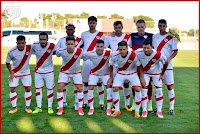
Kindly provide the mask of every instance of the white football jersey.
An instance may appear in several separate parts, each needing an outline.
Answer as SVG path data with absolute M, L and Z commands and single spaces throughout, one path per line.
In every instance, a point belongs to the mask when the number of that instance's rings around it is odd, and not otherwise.
M 118 49 L 118 43 L 124 40 L 126 41 L 128 46 L 131 48 L 132 46 L 131 36 L 126 34 L 127 33 L 122 33 L 121 37 L 115 36 L 114 37 L 110 36 L 110 35 L 106 37 L 105 42 L 105 48 L 108 48 L 110 45 L 111 50 L 113 51 L 117 51 Z M 126 39 L 123 38 L 126 36 Z
M 135 53 L 132 51 L 128 50 L 128 54 L 124 59 L 119 53 L 119 51 L 118 51 L 114 54 L 113 55 L 111 58 L 110 64 L 113 66 L 116 62 L 118 65 L 118 73 L 123 74 L 128 74 L 126 75 L 134 73 L 137 71 L 137 66 L 141 65 L 140 64 L 139 60 Z M 120 71 L 119 69 L 123 67 L 124 67 L 125 63 L 126 65 L 127 63 L 131 65 L 126 66 L 129 67 L 125 70 Z M 129 58 L 131 55 L 132 52 L 134 56 L 135 55 L 134 59 L 132 60 L 129 59 Z
M 100 32 L 98 31 L 94 32 L 96 33 L 90 33 L 89 31 L 85 31 L 87 32 L 83 32 L 81 35 L 81 38 L 83 42 L 84 46 L 83 48 L 84 52 L 87 52 L 89 47 L 91 46 L 91 44 L 96 37 L 98 41 L 99 38 L 100 39 L 105 40 L 105 35 L 103 34 L 102 36 L 98 36 L 96 35 Z M 90 51 L 94 51 L 97 49 L 95 48 L 96 44 L 96 41 L 95 44 L 94 48 L 92 49 L 94 50 L 88 50 Z
M 178 50 L 177 43 L 175 38 L 173 38 L 167 42 L 161 50 L 162 55 L 163 55 L 168 58 L 171 56 L 173 51 Z M 153 45 L 155 50 L 157 50 L 157 49 L 159 45 L 162 41 L 162 40 L 168 36 L 168 34 L 162 35 L 161 36 L 159 32 L 158 34 L 154 34 L 152 38 L 152 45 Z M 168 66 L 168 69 L 172 69 L 173 68 L 172 63 L 172 62 L 171 60 Z
M 97 51 L 93 52 L 94 51 L 86 52 L 84 55 L 84 60 L 88 60 L 89 59 L 92 63 L 92 68 L 90 73 L 92 74 L 99 75 L 108 75 L 109 73 L 109 64 L 108 64 L 110 57 L 111 59 L 112 54 L 110 50 L 105 50 L 104 50 L 103 54 L 99 56 L 96 52 Z M 92 71 L 97 69 L 94 68 L 98 68 L 96 67 L 102 67 L 100 68 L 96 71 Z M 104 57 L 104 62 L 101 62 L 102 60 Z M 107 51 L 107 55 L 105 55 L 106 51 Z M 103 63 L 105 64 L 102 64 Z
M 10 63 L 12 60 L 12 64 L 11 68 L 14 72 L 14 75 L 19 77 L 20 76 L 26 75 L 30 74 L 29 62 L 31 55 L 31 47 L 33 46 L 29 45 L 25 45 L 25 47 L 23 51 L 19 51 L 16 46 L 8 51 L 7 57 L 6 59 L 6 63 Z
M 167 58 L 159 52 L 161 54 L 157 54 L 157 52 L 154 48 L 153 50 L 152 48 L 153 52 L 150 56 L 146 56 L 143 50 L 144 49 L 137 49 L 136 52 L 136 54 L 139 60 L 142 65 L 142 66 L 144 69 L 144 73 L 153 74 L 151 75 L 159 74 L 161 73 L 161 69 L 165 63 Z M 146 71 L 147 70 L 149 71 Z
M 61 56 L 63 60 L 64 61 L 62 61 L 61 72 L 69 74 L 74 74 L 80 72 L 81 72 L 80 61 L 80 60 L 83 56 L 83 50 L 79 48 L 75 48 L 73 53 L 69 53 L 68 54 L 67 49 L 61 49 L 56 51 L 56 55 L 59 57 Z M 66 70 L 62 70 L 62 69 L 64 66 L 69 69 Z M 67 67 L 65 66 L 67 63 Z M 81 53 L 78 53 L 79 52 Z
M 46 47 L 44 48 L 42 48 L 39 42 L 35 42 L 34 44 L 33 42 L 32 49 L 32 53 L 36 55 L 36 68 L 35 72 L 38 73 L 47 73 L 52 72 L 54 71 L 54 67 L 52 57 L 53 53 L 55 50 L 55 44 L 51 43 L 48 42 Z
M 66 48 L 66 38 L 69 36 L 66 36 L 60 39 L 59 40 L 57 44 L 56 43 L 56 47 L 55 50 L 64 49 Z M 75 42 L 75 47 L 79 48 L 83 43 L 81 38 L 80 38 L 76 36 L 74 36 Z

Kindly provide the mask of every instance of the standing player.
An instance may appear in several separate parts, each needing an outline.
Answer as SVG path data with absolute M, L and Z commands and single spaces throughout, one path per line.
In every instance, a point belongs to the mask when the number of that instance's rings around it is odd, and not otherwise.
M 168 93 L 170 104 L 169 113 L 170 115 L 174 115 L 174 107 L 175 95 L 173 86 L 174 84 L 174 77 L 173 72 L 172 59 L 177 55 L 178 51 L 176 40 L 177 39 L 172 37 L 166 32 L 167 24 L 166 20 L 162 19 L 160 19 L 158 23 L 158 27 L 160 32 L 159 33 L 154 35 L 153 38 L 153 43 L 152 41 L 154 48 L 158 51 L 160 51 L 163 55 L 167 57 L 167 61 L 169 61 L 169 64 L 166 71 L 164 75 L 165 80 L 165 84 L 166 84 L 168 89 Z
M 37 42 L 33 43 L 32 48 L 32 53 L 36 55 L 35 77 L 35 85 L 36 91 L 35 95 L 36 95 L 37 106 L 33 112 L 33 113 L 37 113 L 42 112 L 42 89 L 44 86 L 44 82 L 45 80 L 47 90 L 48 106 L 48 113 L 51 114 L 53 113 L 52 105 L 53 101 L 53 88 L 55 87 L 54 80 L 54 69 L 52 57 L 53 53 L 55 50 L 55 44 L 51 43 L 48 42 L 48 37 L 47 33 L 43 32 L 39 34 L 39 42 Z
M 23 35 L 19 35 L 16 39 L 17 40 L 16 44 L 18 45 L 8 51 L 6 62 L 6 65 L 9 71 L 9 78 L 10 94 L 10 98 L 13 109 L 8 112 L 11 114 L 13 114 L 17 112 L 17 96 L 16 89 L 19 85 L 18 83 L 20 78 L 22 82 L 25 89 L 25 106 L 26 104 L 25 111 L 28 113 L 32 113 L 32 111 L 30 108 L 31 99 L 32 95 L 31 90 L 31 84 L 32 82 L 30 73 L 29 62 L 31 55 L 31 45 L 26 45 L 25 38 Z M 14 62 L 13 63 L 11 68 L 10 61 Z
M 139 32 L 133 33 L 130 34 L 132 42 L 132 50 L 135 51 L 139 48 L 143 48 L 143 41 L 148 38 L 152 40 L 152 38 L 153 34 L 151 33 L 149 33 L 145 32 L 146 25 L 144 20 L 142 19 L 141 19 L 136 22 L 137 31 Z M 153 110 L 152 107 L 152 89 L 151 80 L 148 87 L 148 111 L 152 111 Z M 135 103 L 134 102 L 134 98 L 133 100 L 132 109 L 134 110 Z M 132 94 L 133 93 L 133 99 L 135 95 L 134 94 L 135 93 L 133 90 Z M 138 70 L 139 72 L 139 69 Z
M 107 36 L 105 40 L 105 48 L 110 47 L 113 52 L 116 51 L 118 51 L 118 43 L 122 41 L 122 40 L 126 41 L 129 47 L 133 46 L 132 45 L 131 43 L 131 39 L 130 35 L 128 35 L 122 32 L 123 26 L 122 22 L 120 21 L 115 21 L 113 25 L 114 27 L 115 32 L 114 33 L 114 37 L 113 35 L 111 36 Z M 128 111 L 132 111 L 132 109 L 130 109 L 130 96 L 129 83 L 130 82 L 126 81 L 123 86 L 124 88 L 124 95 L 125 105 L 125 109 Z M 114 70 L 113 69 L 114 78 L 117 72 L 118 65 L 116 63 L 113 68 Z
M 66 30 L 67 36 L 64 37 L 60 39 L 56 45 L 56 50 L 59 50 L 61 48 L 65 49 L 66 47 L 66 38 L 69 36 L 73 36 L 75 40 L 75 47 L 80 47 L 83 43 L 81 39 L 81 38 L 78 37 L 74 35 L 75 30 L 75 26 L 73 24 L 69 24 L 66 26 Z M 66 85 L 63 90 L 63 107 L 66 107 L 67 106 L 66 99 L 67 89 L 68 91 L 67 86 L 68 85 Z M 78 104 L 77 95 L 77 91 L 76 86 L 74 86 L 75 100 L 75 105 L 74 103 L 75 109 L 76 110 L 78 110 Z
M 107 85 L 107 82 L 109 78 L 109 68 L 108 63 L 111 56 L 111 51 L 109 50 L 104 50 L 104 41 L 102 40 L 97 40 L 96 45 L 96 50 L 95 52 L 91 52 L 85 53 L 84 60 L 85 60 L 89 59 L 92 63 L 92 67 L 89 78 L 88 83 L 89 88 L 88 93 L 88 101 L 90 108 L 88 114 L 91 115 L 94 113 L 94 105 L 93 107 L 94 100 L 93 89 L 94 91 L 94 86 L 97 86 L 97 83 L 100 81 L 102 81 L 106 87 L 107 91 L 107 115 L 111 115 L 112 96 L 112 87 L 111 85 Z
M 100 39 L 105 40 L 105 35 L 103 33 L 96 30 L 97 20 L 98 19 L 94 16 L 90 16 L 88 19 L 89 31 L 84 32 L 82 33 L 81 38 L 83 42 L 84 46 L 83 47 L 84 52 L 92 51 L 96 51 L 95 50 L 96 41 Z M 91 61 L 89 60 L 85 60 L 87 61 L 83 61 L 83 81 L 84 85 L 83 89 L 84 97 L 84 104 L 83 109 L 86 109 L 87 107 L 88 102 L 87 98 L 88 88 L 88 81 L 92 65 Z M 104 107 L 104 88 L 101 83 L 97 83 L 98 87 L 99 99 L 100 109 L 102 110 L 106 109 Z
M 148 38 L 144 40 L 143 45 L 143 50 L 137 50 L 136 53 L 139 59 L 144 70 L 144 74 L 145 75 L 141 76 L 142 88 L 143 86 L 142 93 L 142 106 L 143 110 L 142 117 L 147 117 L 148 114 L 147 109 L 147 97 L 148 85 L 151 77 L 156 88 L 155 92 L 156 100 L 156 105 L 158 109 L 157 115 L 159 118 L 163 118 L 162 111 L 161 112 L 163 101 L 162 84 L 163 76 L 168 64 L 168 62 L 166 62 L 166 57 L 162 55 L 161 55 L 160 51 L 157 51 L 152 48 L 152 43 L 151 39 Z M 163 67 L 162 74 L 161 71 L 161 67 Z
M 111 58 L 110 65 L 110 77 L 108 81 L 108 85 L 110 85 L 112 83 L 113 79 L 113 67 L 116 62 L 118 64 L 118 68 L 117 73 L 114 79 L 113 86 L 113 100 L 115 108 L 115 112 L 110 116 L 114 117 L 121 114 L 119 105 L 120 101 L 119 91 L 122 87 L 122 86 L 126 79 L 127 80 L 131 83 L 132 88 L 136 89 L 135 90 L 135 99 L 136 103 L 135 108 L 135 118 L 140 118 L 139 111 L 141 101 L 140 82 L 139 78 L 136 72 L 137 66 L 141 65 L 136 55 L 133 51 L 129 51 L 128 48 L 127 43 L 126 41 L 122 41 L 118 43 L 119 52 L 118 52 Z
M 80 60 L 82 57 L 83 53 L 82 49 L 78 48 L 75 48 L 75 41 L 74 37 L 70 36 L 66 38 L 66 49 L 61 49 L 56 51 L 56 55 L 59 57 L 61 56 L 63 60 L 59 76 L 58 81 L 58 86 L 57 99 L 59 107 L 59 109 L 57 113 L 57 115 L 62 115 L 63 111 L 63 89 L 65 85 L 69 83 L 69 78 L 72 78 L 73 82 L 77 89 L 78 108 L 78 111 L 79 115 L 84 115 L 83 111 L 82 110 L 83 99 L 82 84 L 82 78 L 81 73 Z

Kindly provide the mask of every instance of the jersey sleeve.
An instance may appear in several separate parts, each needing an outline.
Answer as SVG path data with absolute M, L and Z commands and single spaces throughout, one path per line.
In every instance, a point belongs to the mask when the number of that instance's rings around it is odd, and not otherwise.
M 127 42 L 127 44 L 131 49 L 132 47 L 132 42 L 131 35 Z
M 12 57 L 10 53 L 10 52 L 8 52 L 6 60 L 6 63 L 10 63 L 11 59 L 12 61 Z
M 83 56 L 82 57 L 85 62 L 87 60 L 90 59 L 90 54 L 87 52 L 83 52 Z
M 105 48 L 108 48 L 110 44 L 109 43 L 109 37 L 108 35 L 105 39 L 105 40 L 104 44 Z
M 56 50 L 56 56 L 59 57 L 61 56 L 62 51 L 58 50 Z
M 171 46 L 172 44 L 172 50 L 175 51 L 173 50 L 178 50 L 176 38 L 173 38 L 172 41 Z
M 116 61 L 116 56 L 112 56 L 114 57 L 111 57 L 110 61 L 110 65 L 114 66 L 114 65 Z
M 136 56 L 134 60 L 137 66 L 140 66 L 141 64 L 141 63 L 137 55 Z
M 162 65 L 164 65 L 167 59 L 167 57 L 165 57 L 165 56 L 161 54 L 160 61 Z
M 61 38 L 57 43 L 55 47 L 55 51 L 59 50 L 61 47 Z
M 105 40 L 105 34 L 103 34 L 101 38 L 101 40 Z
M 81 48 L 80 47 L 83 43 L 82 38 L 81 40 L 77 46 L 77 48 Z
M 33 43 L 31 46 L 31 52 L 30 50 L 31 54 L 35 54 L 35 51 Z

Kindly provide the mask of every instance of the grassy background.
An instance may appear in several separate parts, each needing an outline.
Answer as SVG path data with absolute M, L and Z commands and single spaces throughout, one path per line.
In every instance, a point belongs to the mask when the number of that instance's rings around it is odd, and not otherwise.
M 148 118 L 134 118 L 133 112 L 128 112 L 124 110 L 124 102 L 123 93 L 124 92 L 120 91 L 121 100 L 120 102 L 120 106 L 122 114 L 114 118 L 106 116 L 106 111 L 99 110 L 98 99 L 98 95 L 95 89 L 94 95 L 95 99 L 94 103 L 95 111 L 94 115 L 91 116 L 87 115 L 88 109 L 84 110 L 85 114 L 84 116 L 79 116 L 76 110 L 75 112 L 73 105 L 74 103 L 74 98 L 73 87 L 71 83 L 68 87 L 67 101 L 68 105 L 64 110 L 64 113 L 61 117 L 54 114 L 58 111 L 56 110 L 57 104 L 56 97 L 57 83 L 60 65 L 54 65 L 55 73 L 55 79 L 56 87 L 54 91 L 54 99 L 53 108 L 55 113 L 51 115 L 47 115 L 47 103 L 46 90 L 47 89 L 43 88 L 43 113 L 37 114 L 29 114 L 25 113 L 24 108 L 25 104 L 24 97 L 24 89 L 21 85 L 17 88 L 18 100 L 18 112 L 12 115 L 7 112 L 11 109 L 9 97 L 8 72 L 5 64 L 1 64 L 1 132 L 34 132 L 38 133 L 49 132 L 53 133 L 58 132 L 62 133 L 66 132 L 70 132 L 81 133 L 79 132 L 88 133 L 103 132 L 114 133 L 118 132 L 125 133 L 127 132 L 132 133 L 179 133 L 199 133 L 199 82 L 198 51 L 194 51 L 180 50 L 177 56 L 173 61 L 174 66 L 175 84 L 174 86 L 176 99 L 175 102 L 175 116 L 168 116 L 169 108 L 169 103 L 167 90 L 165 86 L 163 86 L 164 97 L 163 110 L 164 119 L 160 119 L 153 114 L 149 113 Z M 33 93 L 32 98 L 31 109 L 33 109 L 36 105 L 34 83 L 34 65 L 30 65 L 33 83 L 32 92 Z M 155 101 L 153 98 L 153 105 L 155 108 Z M 105 93 L 105 99 L 106 97 L 106 91 Z

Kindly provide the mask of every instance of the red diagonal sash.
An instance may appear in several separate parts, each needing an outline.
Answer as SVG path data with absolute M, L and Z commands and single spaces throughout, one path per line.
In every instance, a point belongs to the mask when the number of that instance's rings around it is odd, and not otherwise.
M 108 51 L 107 49 L 103 57 L 100 62 L 95 68 L 91 69 L 91 73 L 93 73 L 97 71 L 103 67 L 109 57 L 110 53 L 109 49 Z
M 54 48 L 55 45 L 52 43 L 50 43 L 49 47 L 40 59 L 37 63 L 35 69 L 35 73 L 39 68 L 45 61 L 51 53 Z
M 126 34 L 123 39 L 123 40 L 127 42 L 130 37 L 130 35 Z M 120 50 L 119 49 L 118 47 L 116 51 Z
M 95 37 L 87 50 L 88 51 L 93 51 L 93 50 L 96 45 L 96 41 L 101 38 L 101 37 L 103 34 L 103 32 L 99 32 Z
M 15 73 L 19 71 L 23 66 L 27 60 L 27 59 L 29 56 L 30 51 L 31 49 L 31 45 L 26 45 L 26 49 L 24 55 L 24 56 L 21 62 L 18 66 L 19 67 L 14 68 L 12 71 Z
M 77 37 L 75 41 L 75 47 L 77 47 L 81 40 L 82 39 Z
M 78 47 L 76 52 L 69 61 L 66 65 L 61 68 L 61 72 L 64 71 L 68 70 L 72 65 L 73 67 L 73 65 L 76 61 L 80 55 L 82 51 L 83 50 L 79 48 Z
M 150 60 L 144 68 L 144 69 L 146 72 L 151 68 L 152 64 L 154 64 L 161 56 L 160 50 L 159 52 L 158 50 L 154 57 Z
M 124 65 L 123 67 L 119 68 L 118 67 L 118 71 L 122 71 L 127 69 L 133 61 L 135 59 L 136 55 L 133 51 L 132 51 L 128 59 Z
M 172 37 L 168 35 L 168 36 L 164 38 L 158 46 L 157 49 L 157 51 L 161 51 L 165 44 L 173 38 L 174 37 Z

